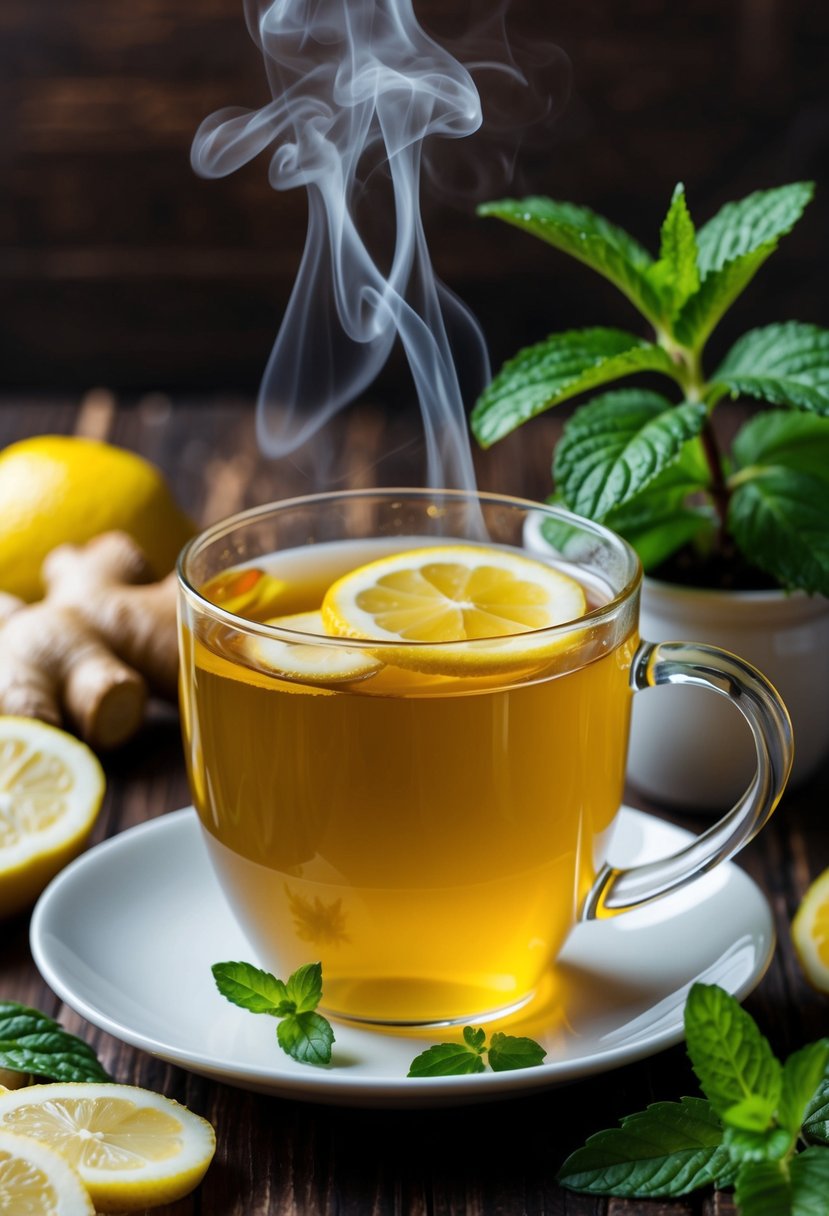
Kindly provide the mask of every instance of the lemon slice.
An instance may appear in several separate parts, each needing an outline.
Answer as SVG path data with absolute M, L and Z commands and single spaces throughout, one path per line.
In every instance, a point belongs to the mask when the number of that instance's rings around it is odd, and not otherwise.
M 157 1093 L 135 1087 L 103 1083 L 58 1083 L 33 1086 L 0 1094 L 0 1133 L 12 1132 L 32 1138 L 58 1152 L 78 1172 L 98 1211 L 129 1211 L 174 1202 L 194 1189 L 203 1177 L 215 1152 L 215 1135 L 211 1124 L 181 1105 Z
M 794 947 L 806 977 L 813 986 L 823 992 L 829 992 L 829 868 L 810 885 L 793 920 L 791 930 Z
M 84 845 L 94 824 L 104 794 L 104 773 L 94 753 L 72 735 L 34 719 L 0 716 L 0 917 L 16 913 L 32 902 L 47 883 Z
M 333 645 L 316 645 L 303 642 L 290 642 L 248 635 L 242 642 L 246 655 L 258 668 L 267 670 L 289 681 L 320 683 L 344 683 L 363 680 L 375 674 L 383 666 L 379 660 L 356 649 Z M 328 636 L 319 610 L 268 619 L 265 623 L 301 633 Z
M 450 673 L 476 668 L 507 670 L 552 655 L 562 643 L 535 632 L 581 617 L 587 603 L 581 584 L 540 561 L 494 547 L 458 544 L 405 551 L 367 564 L 342 577 L 328 589 L 322 607 L 322 620 L 329 633 L 393 643 L 469 643 L 437 649 L 425 644 L 383 652 L 385 657 L 404 666 Z
M 0 1212 L 28 1216 L 95 1216 L 92 1201 L 78 1174 L 67 1161 L 51 1148 L 31 1138 L 0 1130 Z

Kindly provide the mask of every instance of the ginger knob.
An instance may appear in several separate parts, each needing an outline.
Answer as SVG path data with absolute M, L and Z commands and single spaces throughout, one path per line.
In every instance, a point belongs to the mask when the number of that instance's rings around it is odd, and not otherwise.
M 175 575 L 149 584 L 149 569 L 138 546 L 126 533 L 112 532 L 98 536 L 83 546 L 61 545 L 48 554 L 41 571 L 47 591 L 45 598 L 31 606 L 2 593 L 0 600 L 0 712 L 38 718 L 59 726 L 64 717 L 93 748 L 108 749 L 127 741 L 142 725 L 148 690 L 174 700 L 178 667 Z

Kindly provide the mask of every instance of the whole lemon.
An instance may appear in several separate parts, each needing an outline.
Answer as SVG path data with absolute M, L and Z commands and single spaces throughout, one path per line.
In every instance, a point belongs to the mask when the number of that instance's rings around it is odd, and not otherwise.
M 83 543 L 102 532 L 115 529 L 127 531 L 139 544 L 157 578 L 171 570 L 181 546 L 194 533 L 193 525 L 180 509 L 158 469 L 136 454 L 100 441 L 70 436 L 44 435 L 15 442 L 0 453 L 0 589 L 30 601 L 43 596 L 40 569 L 46 554 L 63 542 Z

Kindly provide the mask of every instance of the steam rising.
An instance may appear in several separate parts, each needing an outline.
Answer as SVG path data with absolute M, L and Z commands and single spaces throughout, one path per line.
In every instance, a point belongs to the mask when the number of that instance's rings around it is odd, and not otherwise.
M 192 145 L 192 165 L 203 177 L 225 176 L 273 145 L 268 179 L 277 191 L 304 186 L 308 196 L 308 231 L 300 269 L 259 391 L 258 438 L 267 454 L 284 455 L 304 443 L 325 420 L 369 386 L 383 366 L 398 335 L 408 359 L 424 418 L 430 484 L 475 487 L 465 414 L 454 357 L 459 352 L 475 365 L 482 386 L 489 374 L 481 330 L 466 307 L 433 275 L 419 207 L 424 138 L 431 136 L 462 138 L 481 125 L 481 101 L 469 71 L 420 27 L 407 0 L 244 0 L 248 27 L 264 58 L 273 100 L 258 111 L 227 107 L 203 121 Z M 382 211 L 394 213 L 394 231 L 384 257 L 376 249 Z M 365 197 L 377 194 L 374 212 Z

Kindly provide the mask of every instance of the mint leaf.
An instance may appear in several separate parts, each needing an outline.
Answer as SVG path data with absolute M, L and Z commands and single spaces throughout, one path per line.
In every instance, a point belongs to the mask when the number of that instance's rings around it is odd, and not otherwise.
M 319 1065 L 331 1063 L 331 1048 L 335 1038 L 332 1027 L 324 1017 L 311 1011 L 285 1015 L 277 1026 L 277 1037 L 279 1044 L 285 1052 L 300 1063 Z
M 531 1038 L 511 1036 L 496 1031 L 491 1037 L 488 1055 L 489 1064 L 494 1072 L 508 1071 L 537 1066 L 542 1063 L 547 1053 L 543 1047 Z
M 485 1067 L 480 1048 L 471 1046 L 467 1043 L 462 1044 L 452 1043 L 442 1043 L 430 1047 L 416 1057 L 412 1062 L 408 1073 L 408 1077 L 427 1077 L 451 1075 L 465 1075 L 483 1072 Z
M 244 962 L 225 962 L 212 965 L 211 969 L 219 992 L 233 1003 L 254 1013 L 264 1013 L 281 1019 L 277 1027 L 277 1040 L 284 1051 L 299 1062 L 318 1065 L 330 1063 L 332 1045 L 336 1038 L 327 1019 L 312 1011 L 322 996 L 321 963 L 307 964 L 297 969 L 285 983 L 266 971 Z
M 752 251 L 725 263 L 720 269 L 712 271 L 703 279 L 699 289 L 688 298 L 676 317 L 673 327 L 673 334 L 679 342 L 691 349 L 700 350 L 716 325 L 733 302 L 742 292 L 765 261 L 776 248 L 776 242 L 769 242 Z
M 638 1197 L 678 1196 L 707 1185 L 728 1186 L 734 1183 L 735 1169 L 722 1145 L 723 1127 L 708 1103 L 699 1098 L 683 1097 L 679 1103 L 660 1102 L 622 1120 L 620 1128 L 603 1131 L 591 1136 L 584 1147 L 573 1153 L 560 1169 L 556 1180 L 565 1188 L 593 1194 Z
M 730 391 L 734 397 L 740 393 L 776 404 L 814 412 L 829 417 L 829 331 L 814 325 L 795 322 L 771 325 L 748 332 L 731 349 L 712 378 L 712 386 L 715 391 Z
M 756 251 L 790 232 L 814 195 L 814 184 L 810 182 L 798 182 L 767 190 L 755 192 L 741 200 L 727 204 L 697 233 L 698 262 L 700 272 L 704 279 L 736 259 Z
M 518 200 L 509 199 L 486 203 L 478 208 L 478 215 L 496 217 L 536 236 L 587 265 L 605 277 L 621 290 L 641 313 L 655 323 L 663 310 L 659 290 L 650 282 L 648 272 L 653 263 L 651 255 L 628 233 L 586 207 L 536 196 Z
M 668 316 L 673 317 L 689 297 L 699 288 L 700 280 L 697 265 L 697 252 L 695 228 L 687 207 L 684 186 L 680 183 L 675 188 L 670 207 L 662 226 L 659 260 L 648 270 L 648 278 L 658 291 L 665 303 Z
M 289 978 L 286 983 L 287 996 L 295 1007 L 294 1011 L 298 1014 L 314 1011 L 322 996 L 322 965 L 318 962 L 305 965 L 296 970 Z
M 652 492 L 648 490 L 624 506 L 609 513 L 604 522 L 623 537 L 634 547 L 646 572 L 651 571 L 679 549 L 707 531 L 712 532 L 715 525 L 711 512 L 702 508 L 687 506 L 675 500 L 675 496 L 665 492 Z
M 829 480 L 829 419 L 806 413 L 787 410 L 763 410 L 745 423 L 734 440 L 733 451 L 738 467 L 746 469 L 752 466 L 781 467 L 810 474 L 823 480 Z
M 706 406 L 689 402 L 676 406 L 657 394 L 639 388 L 606 393 L 583 406 L 566 425 L 556 450 L 554 469 L 555 482 L 573 511 L 601 522 L 613 508 L 618 509 L 640 492 L 678 455 L 685 442 L 699 433 L 707 415 Z
M 746 1162 L 740 1168 L 737 1176 L 734 1199 L 742 1216 L 792 1216 L 791 1189 L 787 1170 L 783 1162 Z M 817 1216 L 818 1208 L 811 1216 Z
M 247 963 L 230 961 L 214 964 L 211 969 L 217 988 L 223 996 L 234 1004 L 251 1012 L 269 1014 L 278 1017 L 293 1011 L 293 1004 L 289 998 L 286 985 L 270 973 Z
M 759 469 L 757 475 L 736 487 L 729 503 L 728 525 L 743 553 L 755 564 L 769 573 L 783 586 L 829 595 L 829 532 L 825 526 L 829 514 L 829 483 L 817 477 L 791 469 Z
M 762 1130 L 751 1130 L 745 1127 L 727 1126 L 724 1131 L 723 1144 L 727 1148 L 732 1161 L 738 1162 L 751 1161 L 775 1161 L 784 1159 L 793 1147 L 794 1139 L 787 1129 L 775 1126 Z
M 795 1157 L 790 1164 L 791 1192 L 791 1208 L 792 1216 L 820 1216 L 827 1211 L 827 1196 L 829 1196 L 829 1149 L 818 1147 L 809 1147 Z
M 732 996 L 717 986 L 695 983 L 687 998 L 684 1017 L 687 1050 L 696 1075 L 715 1112 L 726 1120 L 732 1112 L 739 1113 L 739 1104 L 748 1098 L 756 1098 L 766 1103 L 770 1118 L 779 1100 L 782 1082 L 782 1070 L 769 1045 L 754 1021 Z M 756 1114 L 750 1120 L 756 1127 Z
M 806 1140 L 812 1144 L 825 1145 L 829 1146 L 829 1076 L 825 1076 L 821 1081 L 806 1108 L 802 1124 L 801 1133 Z
M 821 1039 L 791 1054 L 784 1063 L 783 1069 L 781 1095 L 778 1110 L 778 1121 L 796 1138 L 810 1111 L 811 1104 L 818 1093 L 829 1063 L 829 1039 Z
M 625 537 L 636 549 L 645 570 L 649 570 L 663 561 L 683 545 L 706 532 L 714 533 L 717 523 L 713 507 L 702 502 L 688 503 L 689 496 L 694 495 L 697 500 L 709 484 L 710 472 L 698 438 L 685 443 L 677 457 L 642 490 L 627 503 L 609 512 L 605 519 L 606 524 Z
M 61 1028 L 59 1024 L 36 1009 L 15 1002 L 1 1001 L 0 1006 L 0 1067 L 57 1081 L 74 1082 L 106 1082 L 112 1079 L 99 1062 L 93 1049 L 85 1042 Z
M 775 1103 L 770 1097 L 751 1094 L 730 1106 L 723 1114 L 724 1119 L 728 1127 L 753 1133 L 765 1133 L 770 1128 L 776 1109 Z
M 615 329 L 593 328 L 552 335 L 544 341 L 522 351 L 505 365 L 480 397 L 471 415 L 471 426 L 478 441 L 486 448 L 526 421 L 552 406 L 600 384 L 642 371 L 658 371 L 675 378 L 676 365 L 662 348 Z
M 463 1030 L 463 1038 L 466 1044 L 472 1049 L 480 1053 L 485 1049 L 485 1043 L 486 1033 L 483 1028 L 475 1028 L 467 1025 Z

